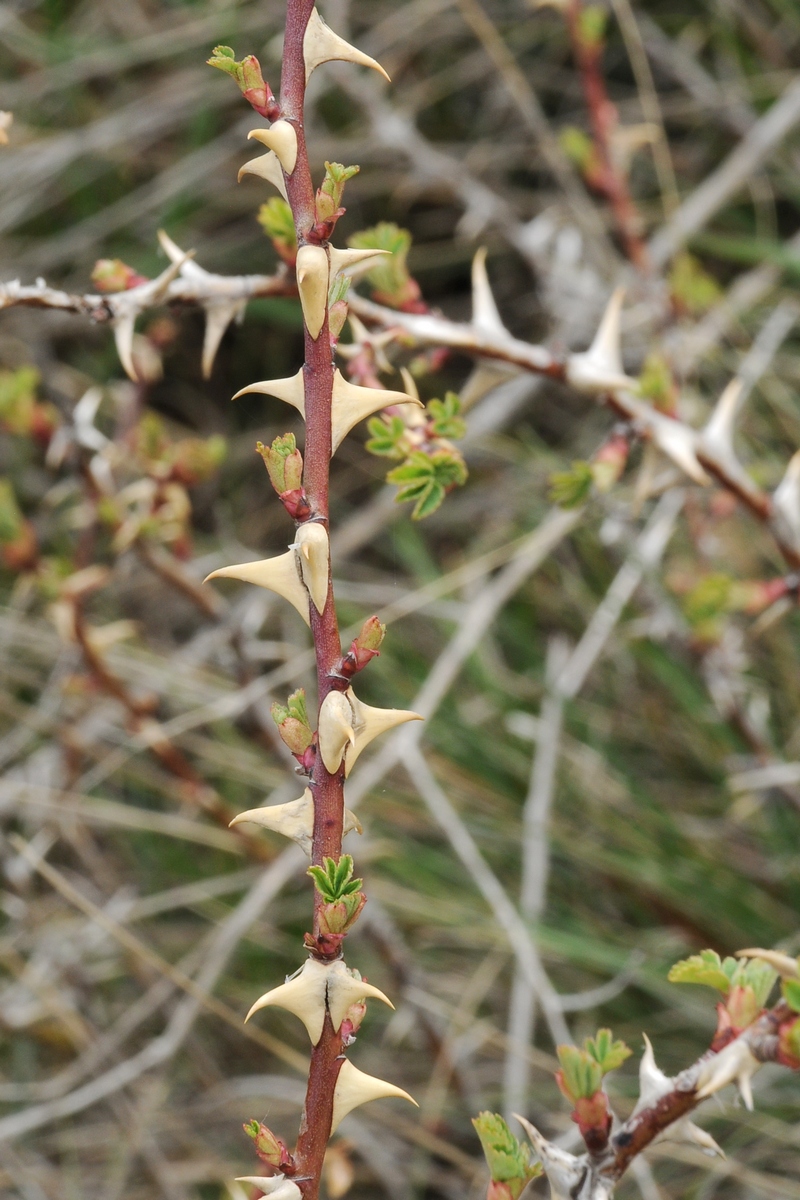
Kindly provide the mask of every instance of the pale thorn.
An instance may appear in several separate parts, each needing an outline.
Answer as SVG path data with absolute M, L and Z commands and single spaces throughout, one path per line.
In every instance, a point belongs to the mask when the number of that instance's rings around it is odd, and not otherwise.
M 302 1192 L 298 1184 L 281 1174 L 270 1177 L 259 1177 L 255 1176 L 237 1177 L 236 1182 L 252 1184 L 271 1200 L 301 1200 Z
M 377 71 L 390 83 L 390 77 L 381 65 L 371 57 L 351 45 L 331 30 L 314 7 L 305 30 L 303 45 L 303 50 L 306 72 L 306 83 L 315 68 L 326 61 L 346 61 L 369 67 Z
M 800 977 L 800 965 L 798 959 L 780 951 L 757 948 L 749 948 L 736 951 L 736 957 L 752 959 L 758 959 L 765 962 L 775 970 L 782 979 L 795 979 Z
M 625 295 L 625 288 L 616 288 L 608 303 L 593 342 L 587 351 L 570 356 L 567 362 L 565 376 L 568 383 L 578 391 L 590 394 L 622 388 L 636 388 L 636 381 L 625 375 L 621 355 L 621 313 Z
M 296 278 L 305 322 L 312 339 L 317 340 L 324 322 L 327 310 L 330 268 L 327 251 L 321 246 L 315 245 L 303 245 L 298 250 L 296 260 Z
M 321 522 L 309 521 L 299 526 L 293 548 L 298 551 L 302 577 L 311 598 L 318 612 L 322 614 L 327 600 L 329 579 L 329 540 L 327 531 Z
M 188 278 L 194 278 L 198 279 L 208 275 L 209 273 L 184 252 L 165 231 L 160 229 L 157 233 L 158 241 L 162 249 L 172 264 L 178 266 L 180 270 L 180 274 Z
M 284 401 L 298 410 L 305 419 L 305 396 L 303 367 L 293 376 L 279 379 L 256 382 L 241 389 L 231 399 L 235 400 L 246 394 L 257 393 L 273 396 Z
M 656 1064 L 651 1043 L 647 1035 L 642 1034 L 645 1045 L 645 1051 L 640 1062 L 639 1075 L 639 1098 L 631 1116 L 637 1116 L 641 1111 L 655 1106 L 660 1099 L 674 1089 L 673 1080 L 663 1073 Z M 687 1118 L 683 1118 L 669 1125 L 655 1140 L 690 1143 L 700 1146 L 705 1153 L 714 1154 L 724 1158 L 724 1152 L 710 1135 Z
M 419 428 L 427 425 L 427 418 L 424 408 L 420 403 L 420 408 L 407 406 L 403 409 L 402 419 L 407 428 Z M 400 372 L 406 394 L 418 401 L 420 400 L 416 382 L 407 367 L 401 367 Z
M 298 149 L 297 134 L 293 125 L 287 120 L 279 119 L 268 128 L 259 128 L 252 130 L 248 133 L 248 139 L 254 139 L 258 141 L 276 154 L 281 166 L 287 175 L 292 175 L 296 165 Z
M 695 482 L 704 486 L 709 484 L 710 480 L 697 458 L 696 450 L 697 444 L 697 434 L 679 421 L 654 411 L 648 414 L 652 441 L 658 449 Z
M 469 411 L 473 407 L 490 392 L 516 375 L 520 374 L 520 368 L 507 364 L 495 363 L 488 360 L 478 360 L 459 392 L 462 413 Z
M 796 547 L 800 548 L 800 451 L 797 451 L 790 460 L 783 478 L 773 494 L 773 504 L 776 515 L 781 523 L 785 525 Z
M 351 975 L 342 960 L 338 960 L 331 965 L 327 986 L 327 1002 L 334 1030 L 338 1031 L 348 1011 L 353 1004 L 365 999 L 375 998 L 394 1010 L 394 1005 L 380 989 Z
M 658 142 L 661 135 L 660 127 L 651 121 L 624 126 L 618 125 L 611 134 L 609 147 L 611 155 L 617 169 L 627 174 L 634 156 L 641 150 Z
M 171 263 L 159 276 L 126 291 L 113 294 L 106 302 L 114 313 L 113 324 L 116 348 L 122 365 L 126 373 L 134 382 L 138 381 L 133 359 L 133 345 L 135 321 L 138 315 L 147 308 L 160 304 L 166 295 L 169 286 L 194 255 L 194 251 L 190 251 Z
M 318 746 L 326 770 L 331 774 L 335 774 L 340 768 L 345 749 L 348 744 L 355 746 L 355 734 L 353 728 L 353 712 L 349 701 L 343 693 L 336 691 L 328 693 L 320 708 L 318 727 Z
M 330 262 L 330 274 L 331 280 L 337 276 L 343 274 L 350 278 L 354 278 L 369 270 L 374 265 L 376 260 L 391 253 L 390 251 L 375 249 L 358 249 L 354 248 L 338 249 L 330 246 L 328 250 Z
M 306 789 L 299 799 L 282 804 L 261 807 L 245 811 L 234 817 L 230 823 L 230 828 L 243 823 L 254 824 L 287 837 L 296 842 L 310 859 L 312 852 L 314 816 L 314 802 L 310 789 Z M 343 837 L 354 831 L 361 833 L 362 828 L 356 814 L 345 808 L 342 835 Z
M 117 319 L 114 325 L 114 338 L 119 359 L 126 374 L 132 381 L 137 381 L 138 377 L 134 367 L 132 354 L 136 312 Z
M 734 426 L 739 407 L 739 403 L 744 383 L 741 378 L 734 377 L 723 391 L 707 424 L 700 435 L 700 441 L 704 452 L 708 458 L 718 461 L 722 464 L 734 463 L 738 469 L 733 440 Z
M 740 1036 L 721 1051 L 701 1065 L 696 1084 L 696 1095 L 698 1099 L 704 1099 L 714 1094 L 731 1083 L 736 1083 L 746 1108 L 752 1112 L 753 1104 L 751 1081 L 752 1077 L 763 1064 L 751 1053 L 744 1034 Z
M 486 267 L 487 247 L 480 247 L 476 252 L 472 261 L 471 275 L 472 297 L 472 324 L 482 332 L 506 339 L 509 335 L 502 321 L 491 288 Z
M 288 198 L 283 171 L 280 161 L 275 152 L 271 150 L 267 153 L 250 160 L 241 167 L 237 176 L 237 182 L 240 182 L 245 175 L 254 175 L 274 185 L 288 203 Z
M 587 1173 L 585 1161 L 550 1142 L 525 1118 L 515 1112 L 513 1115 L 526 1132 L 542 1164 L 551 1187 L 551 1200 L 568 1200 L 572 1197 L 581 1195 L 578 1191 Z
M 341 1065 L 334 1090 L 331 1132 L 332 1134 L 345 1116 L 360 1105 L 382 1098 L 396 1097 L 405 1099 L 417 1107 L 417 1103 L 407 1092 L 392 1084 L 362 1072 L 346 1059 Z
M 229 578 L 251 583 L 271 591 L 285 599 L 295 607 L 306 623 L 310 624 L 308 609 L 308 594 L 299 572 L 297 557 L 294 550 L 290 549 L 287 553 L 273 558 L 221 568 L 209 574 L 203 582 L 219 578 Z
M 204 379 L 210 379 L 217 352 L 225 332 L 233 321 L 240 321 L 245 311 L 247 303 L 246 299 L 233 301 L 220 299 L 207 301 L 203 306 L 205 313 L 205 325 L 202 355 L 202 374 Z
M 336 450 L 345 437 L 356 424 L 374 413 L 391 406 L 401 404 L 415 404 L 422 408 L 421 402 L 408 394 L 381 389 L 362 387 L 348 382 L 336 368 L 334 375 L 332 402 L 332 453 Z
M 245 1019 L 245 1023 L 257 1012 L 267 1007 L 280 1007 L 298 1017 L 304 1024 L 313 1045 L 317 1045 L 322 1035 L 326 1011 L 326 998 L 330 966 L 309 958 L 298 972 L 282 984 L 263 995 L 254 1003 Z
M 420 401 L 418 389 L 413 376 L 407 367 L 403 366 L 400 371 L 406 393 L 415 400 Z
M 347 776 L 361 753 L 376 737 L 402 724 L 412 721 L 425 719 L 419 714 L 410 710 L 385 709 L 373 707 L 359 701 L 350 687 L 346 694 L 352 714 L 352 725 L 355 735 L 352 747 L 346 754 L 345 775 Z

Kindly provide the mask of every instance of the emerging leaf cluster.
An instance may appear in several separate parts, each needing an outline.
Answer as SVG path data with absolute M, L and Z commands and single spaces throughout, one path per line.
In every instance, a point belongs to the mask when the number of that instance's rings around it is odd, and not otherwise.
M 518 1196 L 527 1183 L 542 1173 L 542 1165 L 534 1159 L 532 1150 L 526 1143 L 522 1143 L 513 1135 L 505 1121 L 499 1114 L 484 1111 L 471 1121 L 479 1137 L 492 1181 L 519 1185 L 510 1189 L 512 1197 Z
M 651 402 L 657 410 L 667 413 L 674 413 L 677 391 L 673 375 L 668 362 L 665 357 L 657 352 L 651 352 L 645 359 L 638 380 L 638 390 L 640 395 Z
M 589 498 L 594 480 L 591 464 L 583 460 L 574 460 L 571 465 L 571 470 L 553 473 L 550 477 L 549 499 L 553 503 L 565 509 L 577 508 Z
M 299 490 L 302 486 L 303 458 L 297 447 L 295 435 L 290 432 L 274 439 L 270 447 L 266 448 L 261 442 L 257 442 L 256 449 L 263 459 L 273 486 L 279 495 L 286 492 Z
M 387 250 L 390 254 L 381 258 L 367 273 L 366 277 L 383 302 L 393 307 L 401 307 L 409 301 L 418 297 L 420 290 L 408 271 L 407 260 L 412 240 L 409 232 L 390 222 L 382 222 L 377 225 L 354 234 L 349 240 L 349 245 L 354 248 Z
M 460 415 L 461 405 L 459 396 L 452 392 L 447 392 L 444 400 L 432 399 L 427 406 L 430 433 L 438 437 L 460 440 L 466 433 L 466 423 Z
M 206 64 L 221 70 L 232 77 L 242 93 L 261 115 L 268 115 L 267 102 L 271 97 L 271 93 L 263 78 L 259 60 L 253 55 L 248 55 L 242 61 L 237 61 L 232 47 L 221 45 L 215 48 Z
M 672 967 L 668 975 L 669 982 L 692 983 L 710 987 L 720 992 L 724 997 L 728 997 L 735 988 L 750 988 L 759 1007 L 765 1004 L 777 977 L 777 973 L 769 964 L 757 959 L 739 959 L 728 957 L 722 960 L 717 952 L 708 949 L 685 960 L 681 960 Z
M 693 317 L 700 317 L 719 300 L 721 293 L 720 285 L 704 270 L 699 261 L 686 251 L 677 255 L 668 276 L 668 283 L 672 299 L 677 308 Z
M 579 11 L 578 30 L 579 36 L 584 45 L 588 47 L 598 47 L 602 44 L 605 34 L 608 14 L 604 6 L 599 4 L 590 4 L 581 7 Z
M 275 701 L 271 707 L 271 715 L 277 726 L 281 737 L 284 742 L 295 755 L 302 755 L 312 742 L 313 734 L 307 712 L 305 692 L 301 687 L 289 696 L 285 706 Z
M 345 184 L 359 172 L 360 167 L 356 165 L 346 167 L 338 163 L 332 163 L 325 161 L 326 173 L 322 183 L 316 194 L 315 206 L 317 223 L 321 225 L 328 225 L 332 227 L 345 210 L 341 206 Z
M 353 877 L 353 860 L 351 855 L 342 855 L 338 862 L 332 858 L 325 857 L 322 866 L 310 866 L 307 873 L 313 878 L 316 888 L 326 903 L 331 904 L 360 892 L 364 879 Z
M 631 1051 L 622 1041 L 614 1039 L 610 1030 L 605 1028 L 598 1031 L 595 1037 L 586 1039 L 582 1048 L 570 1045 L 557 1046 L 557 1054 L 561 1069 L 556 1077 L 563 1094 L 574 1104 L 583 1099 L 589 1099 L 600 1090 L 604 1075 L 620 1066 L 631 1055 Z
M 411 513 L 414 520 L 419 520 L 432 514 L 441 504 L 449 490 L 464 483 L 467 477 L 467 469 L 459 453 L 454 448 L 444 449 L 429 454 L 423 451 L 414 451 L 404 463 L 387 474 L 387 482 L 399 485 L 396 502 L 415 501 L 415 506 Z
M 297 239 L 293 216 L 290 207 L 286 201 L 279 197 L 273 197 L 268 201 L 260 206 L 257 217 L 259 223 L 264 231 L 271 240 L 279 256 L 290 265 L 294 265 L 297 253 Z

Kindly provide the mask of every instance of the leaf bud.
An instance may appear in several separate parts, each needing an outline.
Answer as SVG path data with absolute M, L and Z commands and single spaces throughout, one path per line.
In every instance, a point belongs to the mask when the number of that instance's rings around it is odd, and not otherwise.
M 147 277 L 143 276 L 119 259 L 100 259 L 96 262 L 91 274 L 92 281 L 99 291 L 105 293 L 114 293 L 129 290 L 148 281 Z
M 281 738 L 296 758 L 303 763 L 306 753 L 313 743 L 313 735 L 308 718 L 305 700 L 305 691 L 301 688 L 288 697 L 286 706 L 276 702 L 271 705 L 271 715 L 277 726 Z
M 259 61 L 254 55 L 249 55 L 240 61 L 236 60 L 232 48 L 225 46 L 216 46 L 207 64 L 223 71 L 233 78 L 245 98 L 259 115 L 273 121 L 279 114 L 280 108 L 268 84 L 264 81 Z
M 278 1137 L 265 1125 L 254 1118 L 243 1124 L 243 1131 L 253 1140 L 256 1153 L 261 1160 L 283 1173 L 292 1174 L 295 1168 L 294 1160 L 283 1140 Z
M 341 164 L 325 162 L 326 173 L 323 182 L 316 193 L 315 202 L 316 226 L 318 234 L 324 239 L 329 238 L 338 220 L 346 210 L 340 206 L 346 182 L 359 172 L 359 166 L 350 166 L 346 167 Z

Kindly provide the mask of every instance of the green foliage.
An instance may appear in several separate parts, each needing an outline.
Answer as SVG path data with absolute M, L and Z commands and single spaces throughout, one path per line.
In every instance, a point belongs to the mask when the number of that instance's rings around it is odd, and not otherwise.
M 30 432 L 34 413 L 37 406 L 36 392 L 40 382 L 40 376 L 37 368 L 26 366 L 12 371 L 0 371 L 0 423 L 7 432 L 15 434 L 26 434 Z
M 564 1095 L 574 1104 L 580 1099 L 590 1099 L 602 1086 L 603 1071 L 598 1061 L 584 1049 L 569 1045 L 557 1046 L 557 1054 L 561 1069 L 557 1075 L 557 1081 Z
M 409 446 L 406 436 L 406 426 L 402 419 L 397 416 L 392 415 L 385 417 L 374 417 L 369 420 L 368 427 L 371 437 L 366 444 L 366 449 L 375 455 L 398 459 L 404 458 L 408 454 Z
M 301 687 L 289 696 L 285 706 L 275 701 L 271 706 L 271 715 L 277 726 L 281 737 L 284 742 L 295 755 L 302 755 L 313 742 L 313 734 L 307 712 L 305 691 Z
M 588 1100 L 600 1090 L 604 1075 L 622 1065 L 633 1052 L 620 1040 L 615 1040 L 610 1029 L 604 1028 L 599 1030 L 595 1036 L 586 1038 L 582 1048 L 570 1045 L 557 1046 L 557 1054 L 561 1069 L 556 1076 L 557 1082 L 564 1095 L 575 1105 L 581 1100 Z
M 221 70 L 232 77 L 241 91 L 257 108 L 261 108 L 266 100 L 267 90 L 258 59 L 251 54 L 240 61 L 236 61 L 233 49 L 227 46 L 221 45 L 215 48 L 206 64 Z
M 594 1038 L 587 1038 L 584 1043 L 584 1049 L 599 1065 L 603 1074 L 616 1070 L 631 1056 L 632 1052 L 622 1040 L 614 1040 L 611 1030 L 607 1028 L 601 1028 Z
M 447 492 L 456 486 L 463 485 L 467 476 L 467 470 L 462 458 L 455 450 L 441 449 L 429 454 L 423 451 L 414 451 L 405 463 L 391 471 L 387 476 L 387 481 L 399 486 L 396 502 L 415 501 L 412 518 L 417 521 L 432 514 L 441 504 Z
M 642 398 L 649 400 L 659 411 L 672 412 L 675 406 L 676 390 L 672 372 L 666 358 L 657 352 L 651 352 L 645 359 L 638 380 L 638 390 Z
M 549 498 L 551 502 L 565 509 L 577 508 L 586 501 L 590 495 L 594 479 L 591 465 L 583 460 L 573 460 L 570 471 L 552 473 L 550 477 Z
M 566 126 L 559 132 L 559 142 L 563 151 L 567 157 L 581 172 L 585 172 L 592 166 L 595 156 L 594 146 L 588 135 L 582 130 L 573 126 Z
M 522 1143 L 513 1135 L 505 1121 L 499 1114 L 484 1111 L 471 1121 L 479 1137 L 492 1181 L 511 1184 L 510 1193 L 513 1198 L 517 1197 L 528 1182 L 542 1174 L 543 1167 L 534 1158 L 530 1145 Z
M 354 234 L 349 240 L 349 246 L 356 248 L 388 250 L 390 256 L 383 256 L 365 275 L 383 303 L 399 308 L 419 297 L 419 289 L 408 270 L 407 261 L 412 239 L 409 232 L 390 222 L 382 222 L 377 225 Z
M 466 433 L 466 423 L 460 416 L 461 404 L 459 396 L 453 392 L 447 392 L 444 400 L 432 399 L 427 406 L 430 430 L 435 436 L 457 440 L 464 437 Z
M 790 979 L 782 981 L 782 993 L 784 998 L 791 1009 L 796 1012 L 800 1013 L 800 980 L 795 980 Z
M 299 490 L 302 486 L 303 458 L 297 447 L 295 435 L 290 432 L 274 439 L 270 447 L 266 448 L 261 442 L 257 442 L 256 449 L 263 459 L 273 486 L 278 494 Z
M 684 611 L 689 624 L 695 626 L 702 626 L 728 611 L 733 580 L 721 571 L 715 571 L 713 575 L 705 575 L 684 598 Z
M 675 257 L 668 276 L 668 283 L 673 301 L 679 309 L 694 317 L 699 317 L 715 304 L 721 296 L 721 290 L 716 281 L 704 270 L 699 261 L 687 252 L 682 252 Z
M 359 892 L 363 884 L 363 879 L 353 877 L 353 859 L 349 854 L 345 854 L 337 861 L 326 856 L 322 866 L 310 866 L 307 872 L 313 879 L 316 887 L 326 903 L 333 904 Z
M 0 544 L 9 544 L 14 542 L 19 538 L 22 531 L 24 519 L 18 505 L 11 479 L 0 477 Z
M 280 197 L 273 197 L 268 201 L 260 206 L 257 217 L 259 223 L 266 234 L 272 241 L 277 253 L 292 266 L 297 255 L 297 239 L 293 216 L 289 204 Z
M 710 950 L 704 950 L 699 954 L 678 962 L 669 971 L 668 978 L 671 983 L 693 983 L 714 988 L 726 996 L 730 992 L 732 976 L 739 964 L 737 959 L 729 958 L 722 960 L 717 952 Z
M 581 40 L 586 46 L 596 47 L 602 44 L 605 34 L 608 17 L 608 12 L 604 6 L 597 4 L 590 4 L 582 7 L 579 12 L 578 33 Z
M 345 210 L 341 207 L 341 203 L 345 184 L 359 172 L 360 166 L 344 166 L 338 163 L 325 162 L 326 173 L 323 182 L 317 191 L 315 203 L 316 219 L 319 224 L 332 226 Z
M 721 958 L 717 952 L 707 949 L 699 954 L 678 962 L 669 971 L 668 978 L 671 983 L 692 983 L 711 987 L 727 998 L 734 988 L 750 988 L 758 1007 L 764 1006 L 778 974 L 766 963 L 756 959 L 738 959 L 731 957 Z

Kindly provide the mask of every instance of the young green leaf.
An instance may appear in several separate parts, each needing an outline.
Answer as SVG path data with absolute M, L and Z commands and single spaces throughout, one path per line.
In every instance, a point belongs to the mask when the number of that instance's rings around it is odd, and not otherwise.
M 620 1040 L 614 1040 L 611 1030 L 604 1028 L 598 1031 L 594 1038 L 587 1038 L 584 1043 L 584 1049 L 599 1065 L 603 1074 L 617 1069 L 633 1052 Z
M 334 903 L 348 896 L 356 894 L 362 888 L 363 878 L 353 878 L 353 858 L 349 855 L 342 855 L 338 862 L 332 858 L 326 857 L 321 866 L 310 866 L 308 872 L 326 903 Z
M 406 426 L 399 416 L 389 416 L 385 418 L 374 417 L 369 420 L 368 427 L 371 437 L 366 444 L 366 448 L 370 453 L 380 456 L 398 459 L 405 457 L 408 452 L 408 443 L 406 437 Z
M 297 254 L 297 239 L 293 216 L 289 205 L 281 197 L 272 197 L 269 201 L 260 206 L 257 218 L 263 230 L 271 240 L 276 251 L 284 261 L 293 267 Z
M 571 1045 L 559 1045 L 556 1050 L 561 1069 L 556 1076 L 556 1081 L 563 1094 L 574 1104 L 581 1099 L 589 1099 L 601 1088 L 603 1071 L 596 1059 L 585 1050 Z
M 433 399 L 427 405 L 430 432 L 436 436 L 458 440 L 466 435 L 466 422 L 459 416 L 460 410 L 460 399 L 456 393 L 448 392 L 443 400 Z
M 484 1111 L 471 1121 L 480 1140 L 493 1182 L 509 1185 L 505 1194 L 512 1200 L 516 1200 L 527 1183 L 541 1174 L 543 1169 L 540 1163 L 534 1160 L 531 1148 L 525 1143 L 521 1143 L 513 1134 L 500 1114 Z
M 782 990 L 783 996 L 790 1008 L 795 1012 L 800 1013 L 800 980 L 784 980 L 782 984 Z
M 678 962 L 669 970 L 668 981 L 678 983 L 693 983 L 711 987 L 719 991 L 726 997 L 729 993 L 732 983 L 732 978 L 739 964 L 734 958 L 727 958 L 723 961 L 714 950 L 704 950 L 699 954 Z
M 462 458 L 455 449 L 442 449 L 429 454 L 422 451 L 414 451 L 405 462 L 387 475 L 387 481 L 399 485 L 396 501 L 401 502 L 409 500 L 415 501 L 412 519 L 420 520 L 434 512 L 441 504 L 447 491 L 464 483 L 467 476 L 467 470 Z
M 550 477 L 549 499 L 552 503 L 566 509 L 578 507 L 588 499 L 594 480 L 593 472 L 590 463 L 580 460 L 574 460 L 570 471 L 553 473 Z

